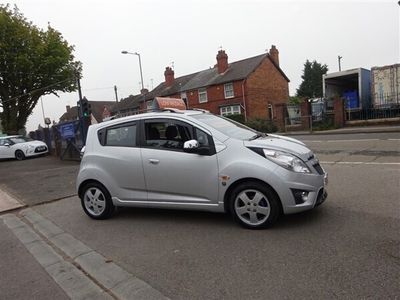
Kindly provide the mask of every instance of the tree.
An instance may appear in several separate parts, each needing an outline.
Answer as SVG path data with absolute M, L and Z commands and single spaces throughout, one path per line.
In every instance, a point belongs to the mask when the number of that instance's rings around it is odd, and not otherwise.
M 80 74 L 81 68 L 81 63 L 74 60 L 73 52 L 74 48 L 66 42 L 60 33 L 49 25 L 45 31 L 32 24 L 20 12 L 16 6 L 12 9 L 7 5 L 0 5 L 0 107 L 2 111 L 0 117 L 4 131 L 9 134 L 15 133 L 24 127 L 28 118 L 41 96 L 51 94 L 58 96 L 56 92 L 71 92 L 76 90 L 76 74 Z
M 302 77 L 303 81 L 302 82 L 297 90 L 297 97 L 306 97 L 311 98 L 318 97 L 322 97 L 322 75 L 327 73 L 328 69 L 326 64 L 322 65 L 314 60 L 312 63 L 308 59 L 304 65 L 303 73 Z

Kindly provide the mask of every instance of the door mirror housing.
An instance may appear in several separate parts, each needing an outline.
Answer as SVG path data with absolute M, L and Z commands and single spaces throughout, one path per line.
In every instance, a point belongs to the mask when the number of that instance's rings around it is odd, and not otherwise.
M 9 147 L 10 147 L 10 144 L 9 143 L 5 143 L 4 146 Z
M 197 140 L 191 140 L 184 142 L 183 148 L 185 152 L 192 153 L 197 153 L 198 147 L 199 149 L 199 144 Z
M 197 140 L 189 140 L 184 143 L 184 152 L 191 153 L 196 153 L 200 155 L 210 155 L 210 148 L 207 146 L 200 146 Z

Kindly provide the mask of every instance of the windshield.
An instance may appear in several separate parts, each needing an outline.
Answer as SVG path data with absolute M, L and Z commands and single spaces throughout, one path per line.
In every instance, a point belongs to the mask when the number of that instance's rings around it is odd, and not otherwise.
M 29 142 L 30 141 L 34 141 L 30 138 L 26 138 L 28 137 L 19 136 L 21 137 L 14 137 L 9 139 L 16 144 L 21 143 Z
M 244 125 L 234 121 L 216 115 L 203 113 L 204 114 L 192 115 L 192 117 L 214 128 L 224 134 L 232 138 L 243 140 L 247 140 L 252 138 L 259 133 L 258 132 Z

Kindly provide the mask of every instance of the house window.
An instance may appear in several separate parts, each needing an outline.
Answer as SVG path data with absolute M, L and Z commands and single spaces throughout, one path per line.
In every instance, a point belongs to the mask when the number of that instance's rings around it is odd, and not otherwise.
M 223 116 L 233 115 L 237 114 L 241 114 L 241 110 L 240 105 L 232 105 L 234 106 L 229 106 L 221 107 L 220 110 L 220 114 Z
M 149 110 L 153 108 L 153 101 L 151 100 L 149 101 L 147 101 L 146 104 L 146 109 Z
M 230 98 L 234 97 L 233 83 L 228 83 L 224 85 L 224 90 L 225 98 Z
M 206 88 L 202 88 L 198 90 L 199 99 L 199 103 L 204 103 L 208 101 L 207 96 L 207 92 Z

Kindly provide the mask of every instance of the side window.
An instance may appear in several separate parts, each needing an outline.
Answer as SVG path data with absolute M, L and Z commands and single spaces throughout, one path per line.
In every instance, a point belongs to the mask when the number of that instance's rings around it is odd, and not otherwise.
M 161 149 L 179 150 L 183 150 L 183 145 L 185 141 L 192 139 L 192 130 L 190 126 L 186 126 L 178 122 L 172 121 L 155 121 L 145 122 L 145 146 L 150 147 Z
M 199 144 L 199 146 L 210 146 L 209 139 L 207 134 L 201 130 L 197 128 L 195 128 L 195 135 L 197 140 Z
M 106 132 L 105 141 L 105 146 L 110 146 L 131 147 L 135 147 L 136 145 L 136 124 L 131 124 L 123 126 L 107 128 Z

